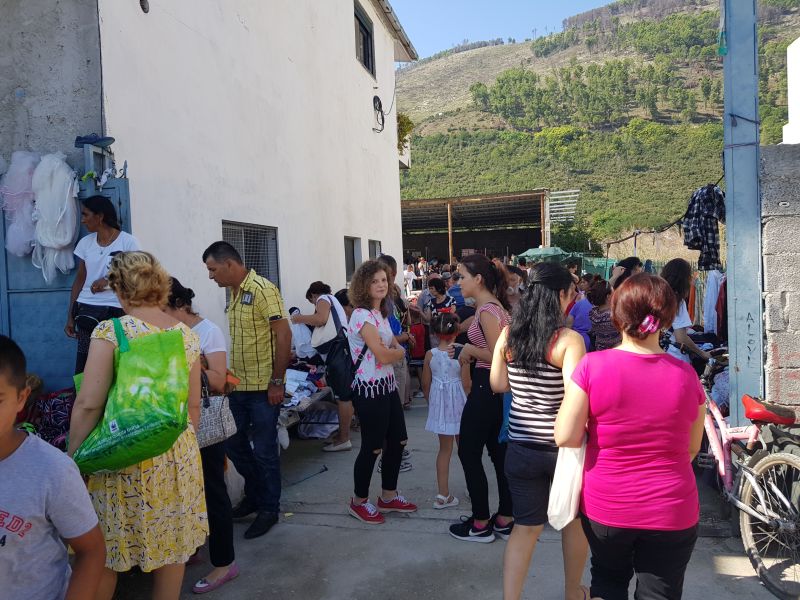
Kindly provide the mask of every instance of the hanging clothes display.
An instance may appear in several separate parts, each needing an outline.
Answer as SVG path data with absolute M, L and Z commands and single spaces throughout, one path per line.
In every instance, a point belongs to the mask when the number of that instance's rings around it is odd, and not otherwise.
M 694 283 L 695 294 L 693 311 L 694 309 L 693 325 L 702 327 L 705 331 L 704 322 L 704 307 L 705 285 L 705 280 L 698 271 L 695 278 Z
M 57 270 L 65 274 L 69 273 L 74 267 L 73 247 L 78 233 L 79 211 L 77 202 L 78 182 L 75 173 L 65 161 L 66 155 L 60 152 L 43 156 L 33 175 L 32 186 L 36 201 L 34 219 L 36 223 L 35 242 L 32 259 L 33 265 L 41 270 L 46 283 L 50 283 L 55 278 Z
M 700 251 L 698 265 L 699 269 L 705 271 L 722 268 L 720 257 L 720 246 L 719 223 L 725 223 L 725 193 L 718 187 L 713 184 L 709 184 L 696 190 L 691 197 L 688 208 L 683 220 L 684 244 L 687 248 Z
M 0 182 L 0 202 L 9 222 L 9 226 L 6 233 L 6 248 L 11 254 L 21 257 L 28 255 L 33 251 L 35 234 L 35 225 L 33 220 L 34 206 L 34 194 L 32 188 L 32 178 L 40 159 L 37 153 L 22 151 L 17 151 L 12 154 L 11 164 Z
M 720 270 L 713 270 L 708 272 L 706 283 L 705 297 L 703 303 L 703 314 L 704 330 L 707 332 L 717 333 L 717 312 L 716 308 L 721 284 L 724 277 Z
M 723 278 L 721 282 L 716 306 L 717 322 L 717 333 L 719 340 L 723 343 L 727 343 L 728 339 L 728 327 L 727 292 L 727 279 Z

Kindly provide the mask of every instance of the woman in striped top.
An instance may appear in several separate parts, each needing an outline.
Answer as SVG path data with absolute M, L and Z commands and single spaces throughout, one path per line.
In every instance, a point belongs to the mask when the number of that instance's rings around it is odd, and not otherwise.
M 458 454 L 462 465 L 472 506 L 472 516 L 462 518 L 462 522 L 451 526 L 450 534 L 459 540 L 485 543 L 494 541 L 496 536 L 507 539 L 513 527 L 511 498 L 504 472 L 506 445 L 498 440 L 503 419 L 502 395 L 493 393 L 489 385 L 489 373 L 494 348 L 501 331 L 508 322 L 507 281 L 505 269 L 495 265 L 484 255 L 472 255 L 463 259 L 458 269 L 462 277 L 462 292 L 464 296 L 474 298 L 476 306 L 475 317 L 467 332 L 469 342 L 463 346 L 458 357 L 462 364 L 475 363 L 472 375 L 472 387 L 462 414 L 459 433 L 460 437 Z M 487 449 L 495 469 L 499 495 L 498 512 L 492 517 L 490 510 L 487 478 L 482 463 L 484 448 Z
M 565 389 L 576 366 L 585 353 L 585 344 L 580 334 L 565 327 L 564 312 L 576 295 L 574 280 L 568 270 L 558 263 L 539 263 L 532 268 L 528 285 L 514 313 L 511 325 L 502 331 L 494 350 L 490 382 L 494 392 L 512 392 L 505 471 L 511 493 L 515 526 L 509 540 L 504 559 L 504 599 L 520 599 L 536 544 L 546 522 L 550 488 L 555 469 L 558 449 L 554 439 L 554 427 Z M 582 600 L 587 597 L 585 588 L 580 585 L 589 547 L 578 518 L 562 530 L 565 579 L 564 596 L 566 600 Z

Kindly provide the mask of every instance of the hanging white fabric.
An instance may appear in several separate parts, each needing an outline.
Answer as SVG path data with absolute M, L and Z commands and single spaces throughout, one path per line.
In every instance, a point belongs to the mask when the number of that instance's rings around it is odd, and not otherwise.
M 45 282 L 49 283 L 55 278 L 57 270 L 64 274 L 69 273 L 74 267 L 73 247 L 78 231 L 79 212 L 77 203 L 78 183 L 75 173 L 65 161 L 65 154 L 58 152 L 44 156 L 34 172 L 32 186 L 36 201 L 34 216 L 36 227 L 35 244 L 32 259 L 33 266 L 41 269 Z
M 40 158 L 37 153 L 22 151 L 17 151 L 12 154 L 12 159 L 7 171 L 0 182 L 0 204 L 6 213 L 9 226 L 6 235 L 6 248 L 11 254 L 22 257 L 31 253 L 34 245 L 35 225 L 33 221 L 34 203 L 34 195 L 32 189 L 32 177 Z

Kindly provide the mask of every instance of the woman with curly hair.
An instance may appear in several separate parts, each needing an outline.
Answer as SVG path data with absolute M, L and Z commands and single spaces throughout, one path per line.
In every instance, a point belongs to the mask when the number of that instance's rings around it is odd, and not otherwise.
M 192 427 L 187 427 L 169 450 L 160 455 L 119 471 L 95 473 L 88 478 L 88 489 L 106 540 L 106 566 L 96 599 L 112 600 L 118 574 L 137 566 L 144 572 L 154 572 L 153 599 L 179 599 L 186 561 L 204 542 L 208 530 L 201 461 L 194 428 L 198 426 L 200 414 L 200 340 L 188 326 L 164 312 L 171 288 L 171 278 L 151 254 L 137 251 L 120 253 L 111 260 L 107 283 L 118 298 L 126 315 L 119 318 L 126 338 L 133 339 L 164 331 L 179 330 L 183 336 L 186 360 L 190 368 L 189 379 L 188 413 Z M 103 415 L 108 392 L 114 376 L 114 355 L 117 342 L 113 322 L 109 320 L 100 323 L 93 331 L 83 382 L 72 412 L 68 454 L 73 455 Z
M 367 524 L 381 524 L 385 520 L 381 513 L 396 512 L 408 513 L 417 511 L 417 507 L 397 492 L 397 484 L 403 449 L 408 441 L 403 410 L 392 365 L 406 356 L 389 325 L 389 282 L 386 265 L 374 259 L 361 264 L 352 277 L 349 293 L 350 302 L 354 309 L 349 322 L 348 337 L 352 360 L 357 364 L 353 385 L 353 403 L 361 425 L 361 447 L 354 466 L 354 494 L 349 506 L 349 514 Z M 369 501 L 369 487 L 376 459 L 382 453 L 382 491 L 377 500 L 377 507 Z

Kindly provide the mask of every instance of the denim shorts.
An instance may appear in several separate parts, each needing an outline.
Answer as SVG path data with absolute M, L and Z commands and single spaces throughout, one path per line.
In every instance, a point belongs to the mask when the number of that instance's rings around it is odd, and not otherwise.
M 507 445 L 505 460 L 505 472 L 511 494 L 515 523 L 524 526 L 538 526 L 546 523 L 550 489 L 555 470 L 558 453 L 556 447 L 549 447 L 510 440 Z

